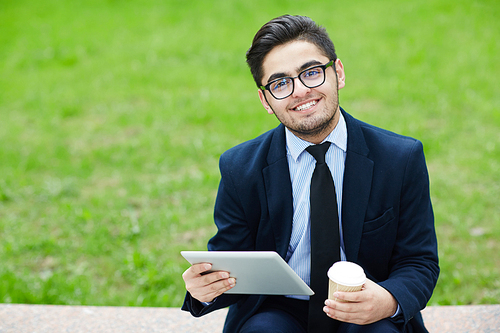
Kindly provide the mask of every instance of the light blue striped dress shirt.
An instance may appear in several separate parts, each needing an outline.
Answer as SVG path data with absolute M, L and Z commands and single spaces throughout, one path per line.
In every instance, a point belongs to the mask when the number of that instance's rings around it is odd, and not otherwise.
M 313 144 L 297 137 L 286 128 L 286 144 L 287 156 L 292 186 L 293 204 L 293 213 L 292 232 L 287 254 L 285 259 L 289 266 L 310 286 L 310 270 L 311 266 L 310 249 L 310 183 L 317 160 L 304 149 Z M 342 229 L 342 217 L 341 213 L 343 181 L 347 144 L 347 127 L 343 116 L 341 112 L 338 124 L 323 142 L 328 141 L 332 143 L 325 155 L 325 160 L 332 174 L 334 180 L 339 218 L 340 247 L 341 260 L 346 260 Z M 308 296 L 288 296 L 301 299 L 308 299 Z

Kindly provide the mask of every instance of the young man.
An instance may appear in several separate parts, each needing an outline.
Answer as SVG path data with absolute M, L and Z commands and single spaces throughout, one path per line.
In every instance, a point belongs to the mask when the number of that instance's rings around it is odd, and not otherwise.
M 436 239 L 427 172 L 422 145 L 419 141 L 383 130 L 354 119 L 339 106 L 337 91 L 345 86 L 344 68 L 326 31 L 307 17 L 286 15 L 267 22 L 257 33 L 247 54 L 247 61 L 258 88 L 259 97 L 265 109 L 280 120 L 280 126 L 254 139 L 237 146 L 224 153 L 220 160 L 221 179 L 214 214 L 218 232 L 208 243 L 208 250 L 257 251 L 277 251 L 302 279 L 317 293 L 310 297 L 223 294 L 236 284 L 227 272 L 203 273 L 211 268 L 209 264 L 192 265 L 183 275 L 188 290 L 183 308 L 197 317 L 230 305 L 223 332 L 426 332 L 420 313 L 430 298 L 439 274 Z M 326 288 L 328 281 L 324 261 L 329 265 L 338 260 L 352 261 L 363 267 L 368 278 L 361 291 L 349 293 L 338 292 L 336 298 L 344 301 L 327 300 Z M 314 180 L 321 165 L 329 180 Z M 320 255 L 316 254 L 325 243 L 335 245 Z M 326 184 L 333 181 L 330 190 Z

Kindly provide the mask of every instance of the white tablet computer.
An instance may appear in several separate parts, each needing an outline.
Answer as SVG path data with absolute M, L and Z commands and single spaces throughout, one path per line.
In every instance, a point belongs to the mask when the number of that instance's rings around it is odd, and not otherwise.
M 236 278 L 236 285 L 225 293 L 229 294 L 251 294 L 274 295 L 313 295 L 314 293 L 310 288 L 291 268 L 276 252 L 268 251 L 181 251 L 181 255 L 191 264 L 202 263 L 212 263 L 212 271 L 228 271 L 231 277 Z

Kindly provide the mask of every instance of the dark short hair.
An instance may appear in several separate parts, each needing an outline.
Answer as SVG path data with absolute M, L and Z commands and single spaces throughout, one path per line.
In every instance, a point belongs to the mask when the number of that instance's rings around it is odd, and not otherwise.
M 298 40 L 310 42 L 315 45 L 331 60 L 337 60 L 334 45 L 325 29 L 317 24 L 309 17 L 301 16 L 283 15 L 272 20 L 263 25 L 254 37 L 252 44 L 246 55 L 247 63 L 249 66 L 254 79 L 258 87 L 262 84 L 261 82 L 263 75 L 262 65 L 265 57 L 274 47 Z

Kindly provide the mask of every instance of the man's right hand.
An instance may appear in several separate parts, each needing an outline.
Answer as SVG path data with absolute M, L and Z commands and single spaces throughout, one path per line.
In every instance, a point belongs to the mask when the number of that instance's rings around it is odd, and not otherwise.
M 208 271 L 212 268 L 212 265 L 208 263 L 203 263 L 199 264 L 194 264 L 182 274 L 187 290 L 191 295 L 194 298 L 202 302 L 210 302 L 225 292 L 234 287 L 236 282 L 235 279 L 229 276 L 229 272 L 221 271 L 206 273 Z

